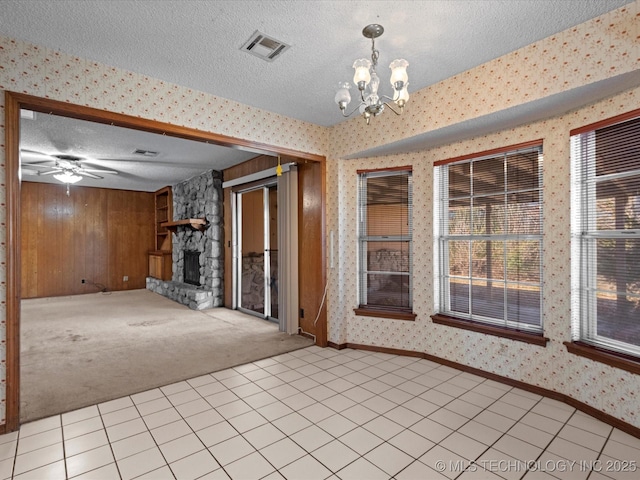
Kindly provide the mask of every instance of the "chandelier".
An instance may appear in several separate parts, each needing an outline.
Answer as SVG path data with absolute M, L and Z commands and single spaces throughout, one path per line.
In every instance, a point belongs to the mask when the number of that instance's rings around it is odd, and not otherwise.
M 378 92 L 380 81 L 376 71 L 379 56 L 379 52 L 375 47 L 375 39 L 383 34 L 384 28 L 377 24 L 370 24 L 363 29 L 362 33 L 364 37 L 371 39 L 372 47 L 371 60 L 364 58 L 356 60 L 353 65 L 355 72 L 353 81 L 357 86 L 360 93 L 360 104 L 351 112 L 346 114 L 346 109 L 351 100 L 349 82 L 340 82 L 338 91 L 335 96 L 335 101 L 339 107 L 343 116 L 348 117 L 357 111 L 362 114 L 368 125 L 372 116 L 376 116 L 382 113 L 386 106 L 397 115 L 401 114 L 409 98 L 409 94 L 407 90 L 408 80 L 406 69 L 409 64 L 405 59 L 397 59 L 390 63 L 391 74 L 390 81 L 394 91 L 393 98 L 384 95 L 380 96 Z M 391 101 L 396 105 L 399 111 L 395 110 L 387 100 Z

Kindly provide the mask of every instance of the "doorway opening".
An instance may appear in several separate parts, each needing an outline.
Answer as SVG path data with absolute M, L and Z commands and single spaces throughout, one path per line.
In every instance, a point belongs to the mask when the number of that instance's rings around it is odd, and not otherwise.
M 299 292 L 300 288 L 299 251 L 300 236 L 298 227 L 299 209 L 299 189 L 298 166 L 294 161 L 281 166 L 280 172 L 274 167 L 243 176 L 223 183 L 223 188 L 229 188 L 230 219 L 232 241 L 230 270 L 232 274 L 229 283 L 232 287 L 231 298 L 231 307 L 267 320 L 277 322 L 281 331 L 291 334 L 299 333 Z
M 235 210 L 236 242 L 235 268 L 238 273 L 236 277 L 236 302 L 238 309 L 278 323 L 278 218 L 277 183 L 273 182 L 244 191 L 236 192 L 235 197 Z
M 5 423 L 0 426 L 0 433 L 17 430 L 20 422 L 20 353 L 21 251 L 20 214 L 21 210 L 20 191 L 20 113 L 22 109 L 125 127 L 159 134 L 235 148 L 259 154 L 278 153 L 281 149 L 212 133 L 96 109 L 12 92 L 5 92 L 5 103 L 6 137 L 5 141 L 7 189 L 6 195 L 9 200 L 6 207 L 7 222 L 6 309 L 6 397 Z M 313 280 L 306 283 L 313 286 L 309 290 L 309 294 L 317 294 L 317 288 L 324 280 L 324 256 L 321 249 L 324 220 L 324 157 L 312 154 L 294 152 L 298 157 L 309 161 L 314 167 L 314 185 L 317 190 L 319 208 L 314 211 L 314 236 L 308 240 L 320 254 L 312 257 L 318 259 L 318 269 L 314 271 Z M 323 310 L 322 322 L 318 324 L 322 331 L 319 344 L 326 347 L 326 314 Z

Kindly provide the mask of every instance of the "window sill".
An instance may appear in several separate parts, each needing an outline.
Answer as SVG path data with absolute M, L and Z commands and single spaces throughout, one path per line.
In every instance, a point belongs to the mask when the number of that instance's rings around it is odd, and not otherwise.
M 361 305 L 360 307 L 354 309 L 355 314 L 358 316 L 363 316 L 392 319 L 410 321 L 415 321 L 416 314 L 410 311 L 406 310 L 398 310 L 379 308 L 373 308 Z
M 453 327 L 501 337 L 545 347 L 549 339 L 540 334 L 531 333 L 508 328 L 489 325 L 483 323 L 470 320 L 465 320 L 449 316 L 438 314 L 430 316 L 434 323 Z
M 640 374 L 640 358 L 635 357 L 627 354 L 617 352 L 583 342 L 578 341 L 576 342 L 564 342 L 568 352 L 580 356 L 624 370 L 628 371 L 635 374 Z

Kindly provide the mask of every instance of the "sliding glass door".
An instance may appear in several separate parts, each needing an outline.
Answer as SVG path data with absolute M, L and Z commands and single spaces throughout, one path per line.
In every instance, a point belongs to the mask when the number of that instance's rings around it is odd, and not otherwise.
M 278 321 L 278 236 L 277 183 L 268 183 L 258 187 L 235 193 L 236 257 L 236 305 L 240 309 L 274 321 Z

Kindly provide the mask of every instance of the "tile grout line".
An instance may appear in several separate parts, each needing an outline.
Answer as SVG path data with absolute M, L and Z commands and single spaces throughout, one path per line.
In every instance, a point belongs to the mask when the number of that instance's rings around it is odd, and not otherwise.
M 609 432 L 603 444 L 598 453 L 597 460 L 600 460 L 604 452 L 604 450 L 614 432 L 615 428 L 612 427 Z M 594 471 L 595 470 L 591 470 L 588 475 L 586 480 L 590 480 L 588 479 L 593 475 Z M 598 472 L 605 477 L 614 478 L 602 472 Z M 574 414 L 575 416 L 575 411 Z
M 573 410 L 562 422 L 557 420 L 558 416 L 547 416 L 554 413 L 550 410 L 544 413 L 533 412 L 533 410 L 541 405 L 546 404 L 546 409 L 556 409 L 555 404 L 546 402 L 548 397 L 536 395 L 537 399 L 517 393 L 515 387 L 510 387 L 505 390 L 491 386 L 489 379 L 482 379 L 478 382 L 475 381 L 475 376 L 467 378 L 465 372 L 454 369 L 445 369 L 440 366 L 436 366 L 425 371 L 421 368 L 417 369 L 420 359 L 395 363 L 393 360 L 404 357 L 393 356 L 386 356 L 381 358 L 377 355 L 369 353 L 360 353 L 356 355 L 350 355 L 348 351 L 343 355 L 339 354 L 328 356 L 318 355 L 313 349 L 307 353 L 302 353 L 308 349 L 300 349 L 295 356 L 290 352 L 270 357 L 270 359 L 280 358 L 273 363 L 264 367 L 256 364 L 256 362 L 249 362 L 243 366 L 251 364 L 256 367 L 249 370 L 243 369 L 244 371 L 235 368 L 242 366 L 231 367 L 220 371 L 229 370 L 230 375 L 220 379 L 214 377 L 215 372 L 207 374 L 213 381 L 197 386 L 190 383 L 189 379 L 183 381 L 189 388 L 169 394 L 162 389 L 170 386 L 157 387 L 161 394 L 160 398 L 164 399 L 171 405 L 164 409 L 148 414 L 150 415 L 174 409 L 179 420 L 187 425 L 190 432 L 164 443 L 172 442 L 180 438 L 193 434 L 223 472 L 230 476 L 227 471 L 228 465 L 238 462 L 250 455 L 257 452 L 263 460 L 281 476 L 281 470 L 306 457 L 310 457 L 319 464 L 326 468 L 332 477 L 338 477 L 340 472 L 359 461 L 367 462 L 394 479 L 407 469 L 416 464 L 420 464 L 428 469 L 433 470 L 430 466 L 420 461 L 420 458 L 436 447 L 447 451 L 458 457 L 466 460 L 465 456 L 456 453 L 442 446 L 442 442 L 456 433 L 480 444 L 486 448 L 476 455 L 474 460 L 469 460 L 469 465 L 472 465 L 503 439 L 518 425 L 530 428 L 550 436 L 543 447 L 518 437 L 514 437 L 525 444 L 541 449 L 535 460 L 539 460 L 546 453 L 555 454 L 547 451 L 552 442 L 559 438 L 581 448 L 591 450 L 590 448 L 560 436 L 562 431 L 569 426 L 604 439 L 599 451 L 594 451 L 600 459 L 608 443 L 612 438 L 615 428 L 610 428 L 606 437 L 583 428 L 586 424 L 579 426 L 569 425 L 570 420 L 576 418 L 577 412 L 576 408 L 566 410 Z M 380 441 L 381 443 L 362 453 L 355 451 L 356 457 L 349 462 L 334 470 L 314 456 L 314 452 L 334 442 L 352 449 L 345 441 L 344 437 L 357 429 L 362 429 Z M 210 426 L 224 422 L 230 426 L 236 434 L 231 438 L 207 447 L 205 443 L 199 436 L 194 426 L 189 423 L 188 418 L 207 411 L 212 411 L 221 416 L 221 421 Z M 500 435 L 488 445 L 459 431 L 473 421 L 484 427 L 498 430 L 493 426 L 477 421 L 476 418 L 485 412 L 489 412 L 493 415 L 509 420 L 510 426 L 504 431 L 500 427 Z M 408 457 L 409 463 L 393 474 L 388 474 L 382 468 L 368 460 L 365 456 L 381 446 L 397 449 Z M 229 462 L 227 466 L 222 466 L 210 449 L 214 446 L 238 437 L 242 438 L 253 450 L 246 455 Z M 292 442 L 304 452 L 302 456 L 290 461 L 278 468 L 263 454 L 262 450 L 285 439 Z M 330 423 L 323 424 L 324 420 L 345 418 L 350 419 L 343 413 L 352 407 L 359 407 L 376 415 L 363 423 L 356 422 L 345 431 L 331 427 Z M 423 453 L 416 457 L 408 452 L 402 447 L 390 443 L 405 432 L 410 432 L 433 444 Z M 269 425 L 278 431 L 283 437 L 264 446 L 257 448 L 244 436 L 248 433 L 261 427 L 265 425 Z M 324 432 L 330 440 L 326 443 L 309 450 L 292 438 L 296 435 L 311 427 L 317 428 Z M 219 382 L 225 389 L 209 396 L 225 392 L 231 392 L 236 398 L 215 408 L 197 388 Z M 451 430 L 445 437 L 436 442 L 410 429 L 424 420 L 428 420 Z M 381 418 L 398 426 L 399 432 L 386 439 L 363 426 Z M 301 415 L 310 424 L 289 434 L 277 426 L 274 422 L 293 414 Z M 551 421 L 558 422 L 558 428 L 554 434 L 523 422 L 523 418 L 531 413 L 534 413 Z M 150 428 L 148 422 L 142 414 L 140 406 L 147 402 L 136 403 L 131 395 L 126 397 L 131 401 L 148 434 L 151 435 L 155 447 L 160 453 L 165 464 L 171 472 L 172 476 L 176 478 L 171 467 Z M 242 433 L 230 420 L 252 412 L 258 415 L 265 423 L 250 428 Z M 279 417 L 270 420 L 257 410 L 277 403 L 287 407 L 291 412 Z M 418 419 L 405 426 L 406 421 L 401 423 L 386 415 L 401 407 L 405 409 L 416 415 Z M 327 382 L 318 382 L 311 377 L 325 373 L 337 377 L 330 381 L 341 380 L 348 383 L 340 384 L 340 388 L 348 384 L 346 389 L 336 390 L 326 386 Z M 426 415 L 405 406 L 409 402 L 418 398 L 438 408 Z M 187 416 L 181 412 L 180 407 L 189 403 L 204 400 L 209 408 L 200 412 L 191 414 Z M 233 412 L 233 416 L 229 417 L 220 414 L 217 408 L 239 401 L 249 410 L 236 415 L 233 410 L 228 411 L 227 415 Z M 111 451 L 119 476 L 123 479 L 118 462 L 115 458 L 114 445 L 109 438 L 103 414 L 98 405 L 96 405 L 97 411 Z M 500 402 L 503 402 L 513 408 L 518 417 L 516 419 L 488 409 Z M 176 405 L 171 401 L 170 396 L 179 394 L 188 391 L 195 391 L 197 398 Z M 285 403 L 286 400 L 299 395 L 304 395 L 300 399 L 308 397 L 311 403 L 301 408 L 295 409 L 291 407 L 289 403 Z M 65 437 L 65 427 L 62 423 L 62 416 L 58 415 L 58 419 L 62 435 L 63 458 L 66 478 L 68 476 Z M 474 407 L 470 412 L 463 415 L 450 407 L 455 401 L 465 402 Z M 512 401 L 506 402 L 502 399 L 509 394 L 516 395 L 528 400 L 527 404 L 532 404 L 528 408 L 519 406 Z M 271 394 L 270 391 L 284 385 L 291 387 L 296 392 L 281 398 Z M 261 379 L 276 378 L 282 383 L 267 389 L 256 383 Z M 462 423 L 454 429 L 445 423 L 447 414 L 459 416 Z M 252 385 L 260 390 L 249 395 L 245 393 L 241 397 L 233 390 L 246 386 Z M 254 402 L 248 403 L 248 398 L 266 393 L 276 400 L 261 404 L 262 399 L 258 399 Z M 321 362 L 325 362 L 323 367 L 318 372 L 305 374 L 300 373 L 300 370 L 313 366 Z M 21 439 L 19 433 L 16 442 L 16 448 L 12 466 L 12 479 L 15 475 L 15 468 L 17 460 L 19 443 Z M 332 393 L 327 397 L 323 396 L 327 393 L 319 391 L 316 397 L 307 393 L 323 385 Z M 308 411 L 309 417 L 299 412 L 305 409 L 306 407 L 322 406 L 327 412 Z M 471 392 L 481 397 L 477 400 L 485 406 L 478 405 L 462 397 Z M 229 386 L 222 381 L 237 376 L 247 381 L 239 385 L 234 385 L 232 381 L 227 382 Z M 366 403 L 379 398 L 383 399 L 393 407 L 387 409 L 388 405 L 383 404 L 373 404 L 371 409 Z M 437 382 L 431 386 L 415 380 L 425 376 Z M 269 375 L 261 376 L 254 380 L 245 375 L 260 371 Z M 345 399 L 354 404 L 345 409 L 340 407 L 341 399 Z M 422 397 L 430 392 L 437 394 L 434 401 Z M 460 390 L 456 393 L 454 389 L 437 389 L 447 384 Z M 385 397 L 384 393 L 402 392 L 402 395 Z M 340 402 L 331 407 L 325 403 L 332 399 Z M 180 461 L 203 450 L 198 451 L 175 460 L 174 462 Z M 105 415 L 129 408 L 127 406 L 105 413 Z M 454 477 L 458 478 L 469 470 L 469 466 Z M 162 466 L 139 475 L 145 475 L 164 467 Z M 193 410 L 182 410 L 187 413 L 197 410 L 198 406 L 194 406 Z M 412 383 L 421 386 L 418 388 L 410 389 Z M 437 418 L 429 418 L 441 411 L 441 415 Z M 482 397 L 492 401 L 488 404 L 482 401 Z M 379 379 L 388 376 L 390 383 Z M 265 369 L 274 365 L 273 373 Z M 496 391 L 484 390 L 480 387 L 492 388 Z M 512 456 L 496 449 L 502 455 Z M 206 476 L 218 469 L 202 474 Z M 323 358 L 317 359 L 309 355 L 315 355 Z M 353 396 L 347 395 L 348 391 L 353 391 Z M 399 388 L 406 384 L 407 390 Z M 309 378 L 313 383 L 307 381 L 299 382 Z M 466 411 L 465 407 L 461 405 L 462 411 Z M 383 363 L 388 366 L 381 369 Z M 457 379 L 466 381 L 462 382 L 456 382 Z M 330 414 L 326 417 L 322 417 L 326 413 Z M 244 392 L 251 391 L 248 387 Z M 437 395 L 441 395 L 445 397 L 438 398 Z M 587 477 L 592 477 L 592 471 Z M 435 371 L 442 373 L 435 375 Z M 170 423 L 155 428 L 160 428 Z M 283 367 L 287 370 L 279 370 Z M 312 420 L 316 417 L 320 420 Z M 287 363 L 295 366 L 290 367 Z M 362 372 L 373 369 L 366 373 Z M 270 472 L 267 476 L 274 474 Z M 416 367 L 415 371 L 411 366 Z M 441 403 L 443 399 L 446 403 Z M 466 415 L 474 414 L 470 417 Z M 528 468 L 524 475 L 528 473 Z M 469 385 L 470 381 L 474 384 Z M 460 423 L 456 420 L 455 424 Z M 89 432 L 82 435 L 93 433 Z M 416 394 L 417 390 L 421 392 Z M 146 402 L 156 400 L 152 399 Z M 331 372 L 333 369 L 336 373 Z M 429 363 L 425 365 L 433 365 Z M 457 372 L 450 376 L 453 372 Z M 380 390 L 384 386 L 384 390 Z M 308 358 L 314 361 L 307 360 Z M 556 455 L 561 458 L 561 455 Z
M 106 425 L 105 425 L 102 413 L 98 405 L 96 405 L 97 410 L 100 417 L 100 420 L 103 426 L 103 430 L 104 430 L 112 457 L 119 477 L 122 479 L 122 474 L 114 454 L 112 443 L 109 438 Z M 65 469 L 66 467 L 66 455 L 65 457 Z M 68 473 L 67 476 L 68 479 Z M 129 398 L 131 397 L 126 397 Z M 97 467 L 100 468 L 102 467 Z M 84 472 L 87 473 L 89 472 Z
M 129 397 L 140 417 L 155 445 L 157 449 L 160 453 L 170 471 L 172 476 L 176 479 L 175 475 L 162 451 L 155 438 L 151 432 L 151 430 L 148 425 L 138 407 L 138 405 L 133 399 L 131 395 Z M 123 460 L 126 458 L 130 458 L 135 455 L 151 450 L 153 447 L 148 449 L 141 452 L 137 452 L 137 453 L 128 457 L 124 457 Z M 162 390 L 159 387 L 158 389 L 162 394 L 164 396 L 159 398 L 165 398 L 171 403 Z M 137 476 L 145 475 L 163 467 L 158 467 L 159 468 L 141 474 Z M 115 462 L 117 466 L 119 461 L 115 458 L 115 453 L 114 456 Z M 173 405 L 173 403 L 171 408 L 175 408 Z M 153 401 L 152 399 L 148 401 Z M 141 403 L 146 403 L 145 401 Z M 118 468 L 119 471 L 119 465 Z M 122 475 L 121 476 L 122 479 Z
M 65 474 L 65 478 L 67 479 L 69 478 L 69 474 L 67 465 L 66 444 L 64 434 L 64 425 L 62 421 L 62 415 L 61 413 L 59 417 L 60 419 L 60 423 L 61 435 L 63 454 L 63 462 Z M 105 433 L 106 435 L 106 430 Z

